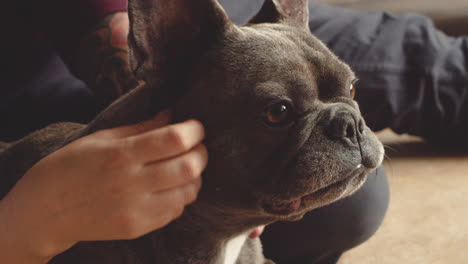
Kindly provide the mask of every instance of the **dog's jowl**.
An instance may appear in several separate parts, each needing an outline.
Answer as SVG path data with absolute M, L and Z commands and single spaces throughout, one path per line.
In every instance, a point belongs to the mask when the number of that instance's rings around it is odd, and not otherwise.
M 364 183 L 366 176 L 383 161 L 383 147 L 366 125 L 353 98 L 355 76 L 351 69 L 327 49 L 318 39 L 311 35 L 308 26 L 308 2 L 304 0 L 267 0 L 257 15 L 246 26 L 237 26 L 231 22 L 219 4 L 214 0 L 129 0 L 129 12 L 131 27 L 129 38 L 131 68 L 144 83 L 106 109 L 88 125 L 66 124 L 49 127 L 11 145 L 0 154 L 0 170 L 7 173 L 6 177 L 2 175 L 0 194 L 2 198 L 17 180 L 42 157 L 73 140 L 100 129 L 133 123 L 149 118 L 164 107 L 174 104 L 174 118 L 178 121 L 195 118 L 205 124 L 207 136 L 205 143 L 210 154 L 210 161 L 203 175 L 203 185 L 198 200 L 187 208 L 182 216 L 166 227 L 135 240 L 80 243 L 51 261 L 55 264 L 180 264 L 248 264 L 271 263 L 263 258 L 258 239 L 245 238 L 253 228 L 280 220 L 299 220 L 308 211 L 328 204 L 353 193 Z

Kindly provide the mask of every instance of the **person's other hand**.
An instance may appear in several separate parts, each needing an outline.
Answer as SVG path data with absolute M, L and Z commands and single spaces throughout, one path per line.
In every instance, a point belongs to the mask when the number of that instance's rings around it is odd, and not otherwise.
M 254 239 L 260 237 L 263 232 L 265 228 L 265 226 L 260 226 L 256 227 L 249 235 L 249 238 Z
M 200 176 L 207 163 L 207 150 L 201 143 L 204 137 L 204 128 L 200 122 L 193 120 L 168 126 L 170 114 L 165 110 L 154 119 L 135 125 L 100 131 L 75 141 L 46 157 L 29 170 L 0 204 L 0 241 L 0 250 L 13 255 L 15 251 L 22 250 L 23 257 L 41 257 L 46 260 L 64 251 L 80 241 L 133 239 L 166 225 L 172 220 L 181 215 L 185 206 L 195 200 L 201 184 Z M 1 258 L 2 263 L 20 263 Z

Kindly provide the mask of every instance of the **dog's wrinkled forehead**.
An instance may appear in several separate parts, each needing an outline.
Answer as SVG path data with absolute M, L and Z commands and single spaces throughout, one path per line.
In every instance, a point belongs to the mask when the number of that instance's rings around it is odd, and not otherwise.
M 347 65 L 341 61 L 319 40 L 307 31 L 293 26 L 270 23 L 262 23 L 260 24 L 250 24 L 240 28 L 240 32 L 234 32 L 235 36 L 228 37 L 227 43 L 223 43 L 221 54 L 229 55 L 221 62 L 237 72 L 237 76 L 242 76 L 246 82 L 250 81 L 258 83 L 261 88 L 263 83 L 269 83 L 269 92 L 287 93 L 299 93 L 301 97 L 331 97 L 341 94 L 348 95 L 349 84 L 355 79 L 355 75 Z M 275 86 L 280 86 L 291 89 L 274 89 Z

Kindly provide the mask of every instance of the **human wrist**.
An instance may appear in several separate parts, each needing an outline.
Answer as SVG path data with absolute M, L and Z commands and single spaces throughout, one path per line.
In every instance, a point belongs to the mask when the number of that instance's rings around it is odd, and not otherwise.
M 17 233 L 22 233 L 15 225 L 11 215 L 6 200 L 1 200 L 0 203 L 0 263 L 28 263 L 34 264 L 47 263 L 48 259 L 35 254 L 34 250 L 30 249 L 24 246 L 25 241 L 21 242 L 22 236 Z
M 16 210 L 22 206 L 13 205 L 11 199 L 6 198 L 0 201 L 0 263 L 9 263 L 42 264 L 47 263 L 55 256 L 59 254 L 71 246 L 64 243 L 54 236 L 52 230 L 46 228 L 46 226 L 36 222 L 38 219 L 32 216 L 27 216 L 22 213 L 27 210 Z M 35 221 L 33 225 L 28 224 L 30 220 Z

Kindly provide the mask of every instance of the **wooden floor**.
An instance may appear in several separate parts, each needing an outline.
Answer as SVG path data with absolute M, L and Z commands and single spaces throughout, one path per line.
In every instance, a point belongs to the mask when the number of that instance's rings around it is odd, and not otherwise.
M 468 264 L 468 154 L 440 151 L 417 138 L 405 136 L 397 136 L 388 131 L 379 135 L 384 143 L 392 148 L 387 150 L 388 159 L 385 163 L 391 188 L 391 197 L 390 208 L 382 226 L 375 236 L 364 244 L 348 253 L 340 260 L 339 264 Z

